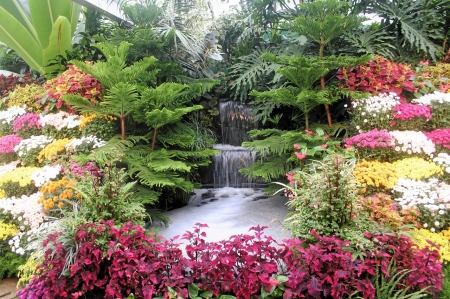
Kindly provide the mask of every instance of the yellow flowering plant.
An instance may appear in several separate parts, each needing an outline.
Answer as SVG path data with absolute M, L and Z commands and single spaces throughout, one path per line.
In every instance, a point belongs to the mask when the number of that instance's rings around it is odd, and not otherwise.
M 395 168 L 391 163 L 385 162 L 380 162 L 377 160 L 371 161 L 363 160 L 357 164 L 354 170 L 353 174 L 357 179 L 358 185 L 361 189 L 361 193 L 367 193 L 371 194 L 376 192 L 385 191 L 392 189 L 397 183 L 398 179 L 397 172 Z
M 8 239 L 16 234 L 20 231 L 15 224 L 10 223 L 6 223 L 1 220 L 0 221 L 0 240 L 6 241 Z
M 411 234 L 414 238 L 415 243 L 421 248 L 429 247 L 429 248 L 434 250 L 438 250 L 440 254 L 440 258 L 441 262 L 446 263 L 450 262 L 450 229 L 444 230 L 438 233 L 422 228 L 421 229 L 417 229 Z
M 30 282 L 36 271 L 37 266 L 41 264 L 43 260 L 41 256 L 36 252 L 35 252 L 28 258 L 26 262 L 18 267 L 18 275 L 19 279 L 17 284 L 17 288 L 23 288 Z
M 19 85 L 9 94 L 9 98 L 6 102 L 6 107 L 21 106 L 26 105 L 28 112 L 34 112 L 39 113 L 43 110 L 41 104 L 40 106 L 39 100 L 44 96 L 45 92 L 44 88 L 40 85 L 33 83 L 32 84 L 28 84 L 24 86 Z
M 443 168 L 439 165 L 433 162 L 417 157 L 411 157 L 396 161 L 392 163 L 397 172 L 397 178 L 407 178 L 416 180 L 420 180 L 427 179 L 433 176 L 439 177 L 444 174 Z
M 56 208 L 63 209 L 64 203 L 73 198 L 75 194 L 72 188 L 76 185 L 75 181 L 66 177 L 64 177 L 57 181 L 50 181 L 46 183 L 41 187 L 40 191 L 42 195 L 41 196 L 38 202 L 43 204 L 44 210 L 49 212 Z
M 51 161 L 57 159 L 58 155 L 63 155 L 66 151 L 66 145 L 70 143 L 74 139 L 63 138 L 65 139 L 61 139 L 54 141 L 43 148 L 38 155 L 38 159 L 39 163 L 43 163 L 45 161 Z
M 0 198 L 10 197 L 14 196 L 19 197 L 23 195 L 30 195 L 37 192 L 37 188 L 31 178 L 32 174 L 41 168 L 35 167 L 18 167 L 0 176 Z

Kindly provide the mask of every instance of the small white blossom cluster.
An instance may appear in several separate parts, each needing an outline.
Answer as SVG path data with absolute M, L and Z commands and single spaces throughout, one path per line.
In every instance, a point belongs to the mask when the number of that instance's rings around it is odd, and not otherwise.
M 436 228 L 439 228 L 439 219 L 449 213 L 450 209 L 450 185 L 433 178 L 426 181 L 417 181 L 409 179 L 399 178 L 396 186 L 391 190 L 402 195 L 394 199 L 404 208 L 411 207 L 422 207 L 429 211 L 432 217 L 434 217 L 433 221 L 437 222 L 438 224 L 435 224 Z M 429 224 L 424 225 L 426 228 Z M 433 228 L 429 230 L 436 230 Z
M 0 111 L 0 123 L 5 124 L 12 124 L 15 119 L 22 115 L 26 114 L 27 112 L 25 108 L 26 106 L 21 107 L 15 106 L 14 106 L 4 110 Z
M 44 135 L 41 135 L 37 136 L 32 136 L 31 138 L 22 140 L 18 145 L 14 147 L 14 151 L 18 154 L 19 157 L 25 156 L 30 150 L 38 148 L 42 149 L 48 144 L 54 141 L 54 139 L 50 137 Z
M 106 145 L 106 141 L 103 141 L 103 140 L 92 135 L 86 136 L 88 137 L 75 138 L 69 143 L 65 146 L 66 150 L 77 152 L 78 152 L 80 147 L 89 148 L 89 150 L 102 147 L 102 146 Z
M 439 91 L 435 91 L 434 93 L 427 94 L 417 99 L 412 100 L 413 103 L 416 103 L 421 105 L 433 107 L 446 106 L 450 106 L 450 93 L 444 93 Z
M 354 100 L 352 103 L 353 108 L 361 108 L 370 113 L 375 113 L 382 112 L 389 113 L 392 109 L 396 105 L 401 103 L 400 99 L 396 93 L 391 93 L 387 94 L 384 93 L 365 99 Z
M 25 250 L 21 245 L 21 240 L 22 238 L 25 234 L 25 232 L 19 232 L 19 233 L 15 235 L 12 239 L 10 239 L 8 243 L 11 247 L 11 251 L 19 255 L 23 255 L 25 254 Z
M 424 153 L 432 158 L 433 158 L 435 151 L 435 144 L 430 140 L 420 131 L 393 131 L 388 133 L 395 138 L 395 143 L 396 145 L 395 150 L 405 152 L 409 154 L 414 154 Z
M 51 179 L 56 179 L 61 172 L 61 166 L 59 165 L 52 166 L 47 165 L 42 168 L 42 169 L 35 171 L 31 176 L 31 181 L 32 179 L 35 183 L 35 187 L 39 187 L 43 186 L 46 182 L 53 180 Z
M 40 116 L 41 123 L 43 127 L 46 126 L 52 126 L 57 129 L 56 130 L 60 131 L 61 129 L 66 128 L 70 129 L 78 127 L 81 123 L 81 118 L 77 115 L 71 115 L 68 113 L 63 111 L 59 111 L 61 112 L 51 114 L 41 115 Z
M 446 172 L 450 174 L 450 155 L 447 153 L 440 153 L 432 160 L 436 163 L 443 166 L 444 167 Z
M 18 198 L 14 197 L 1 199 L 0 202 L 0 208 L 3 209 L 3 213 L 7 214 L 11 214 L 13 218 L 18 220 L 20 223 L 19 229 L 23 232 L 26 228 L 26 226 L 30 227 L 31 229 L 39 227 L 41 223 L 48 219 L 42 205 L 37 202 L 41 196 L 41 192 L 37 192 L 29 196 L 24 195 Z

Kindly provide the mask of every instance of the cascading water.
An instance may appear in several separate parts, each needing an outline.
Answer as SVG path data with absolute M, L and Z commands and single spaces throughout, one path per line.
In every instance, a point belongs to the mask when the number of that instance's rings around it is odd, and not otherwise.
M 251 108 L 241 103 L 229 100 L 223 100 L 219 104 L 221 131 L 221 144 L 214 145 L 214 149 L 222 150 L 221 152 L 212 157 L 212 164 L 207 171 L 208 173 L 204 176 L 203 183 L 204 187 L 222 188 L 224 187 L 247 188 L 253 188 L 262 182 L 244 176 L 239 171 L 239 169 L 248 167 L 257 160 L 257 154 L 241 146 L 242 142 L 251 140 L 250 136 L 246 133 L 250 130 L 257 128 L 257 124 L 254 123 Z

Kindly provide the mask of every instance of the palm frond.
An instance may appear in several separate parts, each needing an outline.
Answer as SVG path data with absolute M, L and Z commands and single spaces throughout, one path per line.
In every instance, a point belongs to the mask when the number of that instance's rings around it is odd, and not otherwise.
M 248 177 L 257 178 L 262 178 L 264 181 L 269 182 L 275 179 L 285 176 L 286 173 L 295 167 L 294 163 L 286 162 L 289 156 L 290 155 L 283 155 L 281 156 L 273 156 L 267 159 L 262 162 L 256 162 L 248 167 L 239 170 L 239 172 Z

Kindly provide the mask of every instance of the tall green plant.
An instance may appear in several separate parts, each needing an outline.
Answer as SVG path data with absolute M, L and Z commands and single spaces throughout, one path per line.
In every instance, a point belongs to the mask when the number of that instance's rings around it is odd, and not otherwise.
M 87 73 L 98 79 L 106 90 L 106 95 L 104 101 L 94 106 L 91 105 L 90 101 L 78 95 L 67 95 L 62 98 L 79 111 L 104 115 L 113 115 L 120 119 L 122 139 L 125 139 L 126 128 L 125 123 L 126 117 L 136 109 L 135 104 L 139 97 L 136 81 L 138 77 L 144 74 L 150 66 L 154 65 L 157 60 L 153 57 L 146 57 L 130 66 L 126 66 L 126 58 L 128 50 L 131 44 L 123 41 L 117 48 L 109 43 L 100 43 L 93 45 L 101 51 L 106 58 L 106 62 L 97 62 L 92 64 L 74 60 L 70 62 L 75 65 Z
M 49 0 L 44 2 L 37 0 L 29 0 L 25 5 L 23 1 L 15 0 L 2 0 L 0 3 L 0 41 L 4 43 L 11 48 L 29 65 L 31 69 L 35 70 L 49 78 L 53 77 L 65 67 L 57 63 L 57 58 L 60 56 L 66 57 L 66 52 L 72 50 L 72 37 L 75 31 L 79 17 L 81 6 L 69 0 Z
M 354 15 L 347 15 L 348 11 L 348 3 L 335 0 L 320 0 L 312 2 L 300 4 L 300 8 L 305 12 L 304 16 L 296 18 L 292 26 L 292 30 L 310 39 L 319 44 L 319 51 L 318 56 L 321 61 L 324 57 L 324 48 L 337 38 L 342 37 L 343 34 L 359 26 L 362 20 L 358 17 Z M 331 116 L 328 103 L 325 103 L 325 107 L 329 126 L 332 126 Z M 325 82 L 324 75 L 320 77 L 321 89 L 325 89 Z

